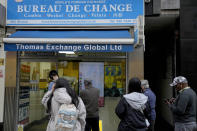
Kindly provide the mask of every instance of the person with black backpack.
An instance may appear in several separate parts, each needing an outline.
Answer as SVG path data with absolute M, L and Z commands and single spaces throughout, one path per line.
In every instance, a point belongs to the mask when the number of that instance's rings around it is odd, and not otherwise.
M 84 131 L 86 122 L 85 120 L 86 116 L 86 111 L 85 106 L 83 102 L 80 97 L 78 97 L 74 90 L 71 88 L 69 83 L 66 79 L 62 78 L 60 78 L 56 80 L 54 85 L 52 88 L 52 90 L 48 91 L 44 96 L 42 100 L 42 104 L 44 105 L 47 110 L 47 112 L 51 114 L 51 117 L 47 127 L 47 131 Z

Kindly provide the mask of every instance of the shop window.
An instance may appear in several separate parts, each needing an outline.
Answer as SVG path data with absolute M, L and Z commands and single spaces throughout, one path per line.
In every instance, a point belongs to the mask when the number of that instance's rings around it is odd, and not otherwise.
M 42 104 L 41 103 L 42 98 L 44 94 L 47 90 L 48 88 L 48 84 L 50 81 L 48 77 L 48 75 L 49 71 L 56 68 L 56 64 L 51 62 L 21 62 L 20 71 L 20 79 L 19 107 L 19 114 L 18 123 L 24 125 L 25 128 L 23 129 L 27 130 L 36 122 L 46 118 L 46 112 Z
M 104 69 L 105 73 L 105 79 L 104 90 L 104 94 L 105 96 L 116 97 L 122 96 L 125 92 L 126 81 L 125 72 L 125 61 L 121 61 L 123 62 L 116 63 L 112 63 L 106 62 L 105 65 Z

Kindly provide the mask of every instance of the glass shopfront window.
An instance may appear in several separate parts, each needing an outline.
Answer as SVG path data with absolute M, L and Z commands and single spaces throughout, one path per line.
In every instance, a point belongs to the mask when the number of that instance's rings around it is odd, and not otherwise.
M 89 61 L 85 62 L 76 61 L 68 60 L 70 61 L 62 60 L 54 62 L 47 59 L 48 62 L 43 62 L 42 59 L 36 60 L 39 62 L 35 62 L 29 59 L 26 61 L 22 60 L 20 64 L 20 80 L 19 107 L 18 111 L 19 113 L 18 124 L 24 125 L 24 131 L 38 131 L 38 127 L 40 131 L 45 131 L 48 123 L 49 118 L 44 107 L 41 103 L 42 98 L 44 94 L 48 89 L 48 85 L 51 81 L 48 76 L 49 72 L 52 70 L 57 70 L 59 76 L 67 79 L 70 83 L 71 87 L 75 90 L 78 95 L 79 93 L 80 89 L 80 80 L 82 80 L 80 73 L 80 63 L 93 64 L 93 65 L 97 63 L 102 63 L 103 68 L 103 76 L 102 74 L 104 80 L 103 85 L 104 88 L 102 88 L 104 97 L 101 97 L 102 102 L 99 113 L 100 119 L 100 124 L 103 130 L 113 130 L 117 129 L 118 124 L 119 120 L 114 112 L 116 106 L 121 96 L 125 93 L 126 81 L 126 59 L 121 59 L 114 61 L 100 60 L 100 62 Z M 93 70 L 97 67 L 92 67 L 92 69 L 88 68 L 82 71 L 86 73 L 87 75 L 89 70 L 94 74 Z M 109 123 L 110 119 L 114 119 L 114 121 Z M 97 85 L 100 82 L 96 81 Z

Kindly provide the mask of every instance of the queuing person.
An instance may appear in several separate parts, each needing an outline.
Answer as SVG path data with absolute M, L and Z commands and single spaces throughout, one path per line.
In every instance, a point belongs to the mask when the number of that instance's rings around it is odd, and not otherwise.
M 86 122 L 85 131 L 99 131 L 99 107 L 98 103 L 99 99 L 99 89 L 96 88 L 92 86 L 92 81 L 88 79 L 85 79 L 84 81 L 85 89 L 80 92 L 80 96 L 82 99 L 85 105 L 87 113 L 86 120 Z
M 154 131 L 154 127 L 156 118 L 156 113 L 155 109 L 156 101 L 156 97 L 155 95 L 149 86 L 148 80 L 141 80 L 141 85 L 142 91 L 144 94 L 145 95 L 148 97 L 148 102 L 150 110 L 150 113 L 147 113 L 151 115 L 149 117 L 150 121 L 150 125 L 148 129 L 150 131 Z
M 73 131 L 84 131 L 85 127 L 85 123 L 86 113 L 85 106 L 83 102 L 80 97 L 78 97 L 74 90 L 71 88 L 69 83 L 66 79 L 62 78 L 58 78 L 60 79 L 57 79 L 51 90 L 48 91 L 44 96 L 42 100 L 42 103 L 51 115 L 46 131 L 55 131 L 55 116 L 57 116 L 58 112 L 59 109 L 62 104 L 69 104 L 71 103 L 75 105 L 78 111 L 78 116 L 77 121 L 74 127 Z
M 148 112 L 146 109 L 146 106 L 148 99 L 149 98 L 142 93 L 141 92 L 141 81 L 138 79 L 140 78 L 133 78 L 129 80 L 128 91 L 129 94 L 124 95 L 123 97 L 118 104 L 115 110 L 115 112 L 120 119 L 121 120 L 118 127 L 118 131 L 146 131 L 147 129 L 146 119 L 145 116 Z
M 177 76 L 179 77 L 175 77 L 173 81 L 170 85 L 170 86 L 175 87 L 175 88 L 178 92 L 179 93 L 176 98 L 167 99 L 166 102 L 171 110 L 173 114 L 175 125 L 175 131 L 197 131 L 196 119 L 197 107 L 196 94 L 191 87 L 188 86 L 188 82 L 186 78 L 182 76 Z
M 51 70 L 49 73 L 49 77 L 52 81 L 49 83 L 48 90 L 51 90 L 54 84 L 54 80 L 55 82 L 59 77 L 59 76 L 56 70 Z

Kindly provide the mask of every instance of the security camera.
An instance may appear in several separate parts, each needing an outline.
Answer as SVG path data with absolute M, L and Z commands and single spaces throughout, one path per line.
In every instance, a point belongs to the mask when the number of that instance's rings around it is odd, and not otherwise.
M 152 1 L 150 0 L 145 0 L 145 3 L 150 3 Z
M 12 33 L 6 33 L 6 37 L 9 37 L 11 34 Z

